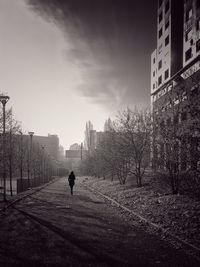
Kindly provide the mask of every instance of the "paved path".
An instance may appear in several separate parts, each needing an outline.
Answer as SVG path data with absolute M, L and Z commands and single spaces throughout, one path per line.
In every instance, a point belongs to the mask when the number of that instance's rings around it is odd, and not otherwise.
M 0 266 L 65 266 L 111 266 L 115 267 L 138 266 L 178 266 L 182 267 L 187 266 L 200 266 L 194 259 L 175 249 L 157 237 L 144 232 L 136 227 L 123 220 L 121 216 L 101 198 L 80 185 L 80 181 L 76 183 L 74 195 L 70 196 L 70 191 L 66 184 L 66 179 L 63 178 L 18 203 L 4 214 L 0 216 Z

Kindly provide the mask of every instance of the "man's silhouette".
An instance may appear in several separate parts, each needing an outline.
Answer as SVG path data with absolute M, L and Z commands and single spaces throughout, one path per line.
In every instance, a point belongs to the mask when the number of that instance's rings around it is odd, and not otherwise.
M 69 184 L 71 191 L 71 195 L 73 195 L 73 187 L 75 183 L 75 179 L 76 179 L 74 174 L 73 171 L 72 171 L 69 176 L 68 178 Z

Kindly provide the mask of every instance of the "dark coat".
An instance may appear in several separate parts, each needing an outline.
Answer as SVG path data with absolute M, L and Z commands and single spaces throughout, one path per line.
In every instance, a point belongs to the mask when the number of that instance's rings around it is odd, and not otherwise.
M 75 179 L 76 179 L 74 174 L 75 173 L 71 172 L 68 178 L 69 184 L 71 186 L 73 186 L 75 183 Z

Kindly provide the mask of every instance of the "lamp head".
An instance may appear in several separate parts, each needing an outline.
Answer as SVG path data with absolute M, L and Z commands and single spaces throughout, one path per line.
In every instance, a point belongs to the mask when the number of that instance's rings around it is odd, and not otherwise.
M 28 132 L 29 135 L 32 136 L 34 135 L 34 132 Z
M 4 105 L 7 103 L 10 98 L 9 96 L 1 95 L 0 96 L 0 102 Z

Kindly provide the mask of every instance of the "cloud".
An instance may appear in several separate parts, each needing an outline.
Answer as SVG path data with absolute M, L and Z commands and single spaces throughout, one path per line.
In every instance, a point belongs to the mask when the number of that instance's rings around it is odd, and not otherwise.
M 93 103 L 103 105 L 109 109 L 139 103 L 148 103 L 148 88 L 141 88 L 147 85 L 147 79 L 142 73 L 146 67 L 144 60 L 144 56 L 140 48 L 139 41 L 140 37 L 138 11 L 138 6 L 133 3 L 137 1 L 127 0 L 123 1 L 119 0 L 86 0 L 82 1 L 76 0 L 40 0 L 27 0 L 27 2 L 32 9 L 46 19 L 56 24 L 61 27 L 66 38 L 65 59 L 75 65 L 81 73 L 82 81 L 77 88 L 77 92 L 86 97 Z

